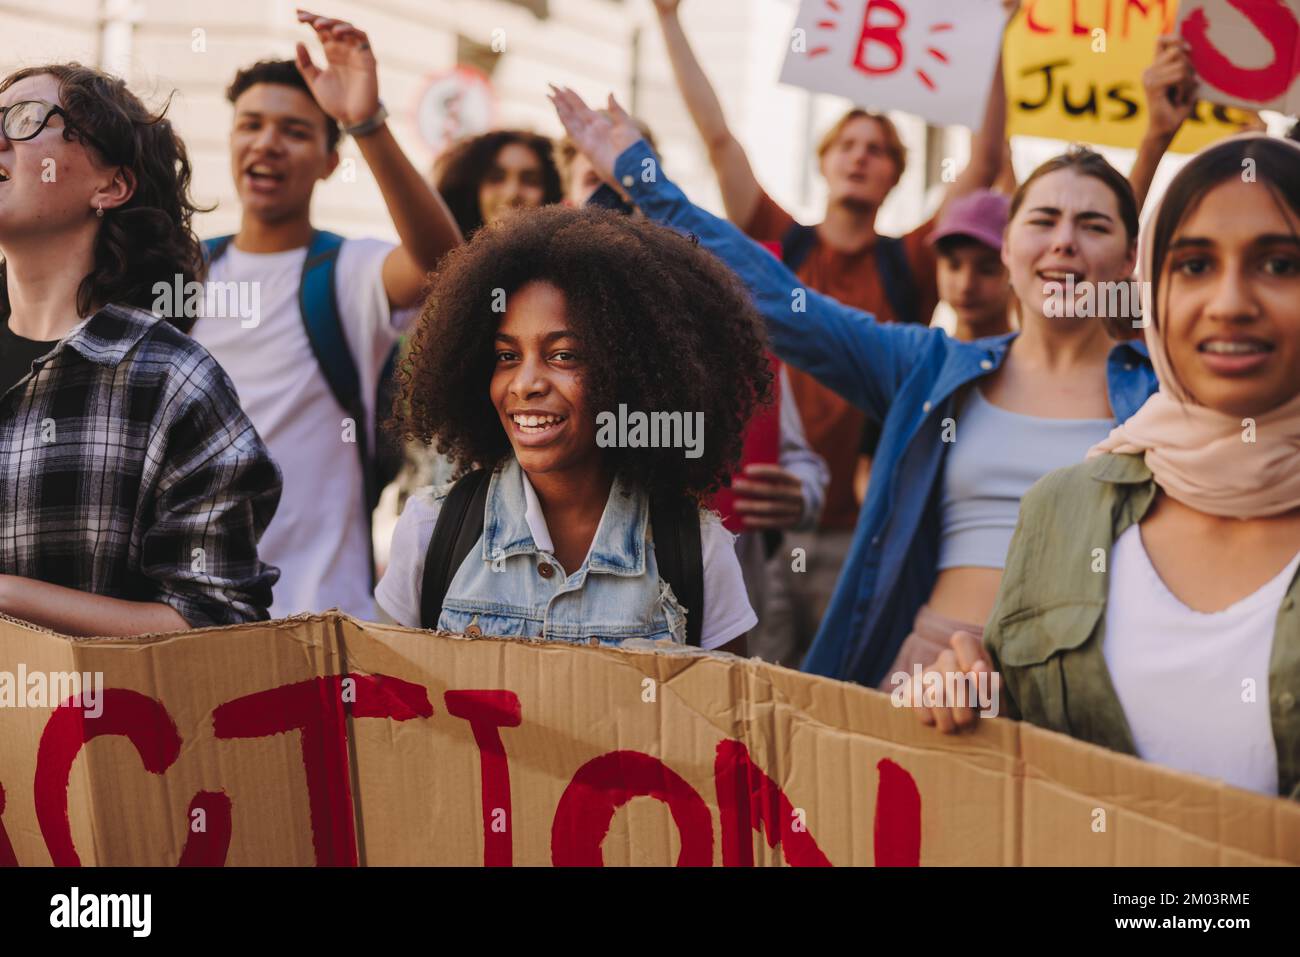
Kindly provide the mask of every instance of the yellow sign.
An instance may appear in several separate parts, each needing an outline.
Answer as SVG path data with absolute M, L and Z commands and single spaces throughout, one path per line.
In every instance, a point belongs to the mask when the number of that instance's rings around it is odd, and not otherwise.
M 1147 127 L 1147 106 L 1141 78 L 1153 57 L 1159 34 L 1172 31 L 1177 20 L 1178 0 L 1025 0 L 1005 36 L 1004 57 L 1009 133 L 1136 149 Z M 1172 152 L 1194 152 L 1238 130 L 1244 115 L 1237 109 L 1201 101 L 1172 144 Z

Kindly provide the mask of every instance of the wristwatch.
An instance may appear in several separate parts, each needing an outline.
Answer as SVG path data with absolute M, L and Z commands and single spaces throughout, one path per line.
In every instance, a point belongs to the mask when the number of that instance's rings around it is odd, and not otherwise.
M 388 111 L 381 101 L 377 110 L 369 119 L 350 127 L 344 127 L 343 132 L 355 138 L 365 136 L 374 132 L 383 125 L 389 115 Z

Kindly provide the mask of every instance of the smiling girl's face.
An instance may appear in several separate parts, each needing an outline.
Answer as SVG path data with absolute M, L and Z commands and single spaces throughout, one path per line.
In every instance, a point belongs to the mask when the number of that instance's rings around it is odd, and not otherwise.
M 1268 184 L 1233 178 L 1210 189 L 1174 234 L 1163 264 L 1159 289 L 1161 330 L 1177 381 L 1198 403 L 1233 416 L 1252 417 L 1272 410 L 1300 393 L 1300 218 Z
M 494 342 L 495 361 L 489 394 L 517 458 L 526 472 L 533 474 L 601 466 L 601 453 L 596 443 L 595 412 L 589 408 L 583 377 L 585 362 L 579 339 L 570 327 L 565 297 L 561 290 L 546 281 L 533 281 L 511 294 Z

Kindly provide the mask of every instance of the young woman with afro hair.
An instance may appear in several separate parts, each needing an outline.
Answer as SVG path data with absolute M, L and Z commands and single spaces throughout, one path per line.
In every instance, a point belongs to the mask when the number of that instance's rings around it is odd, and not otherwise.
M 402 370 L 396 420 L 405 438 L 435 445 L 464 472 L 490 468 L 482 536 L 450 578 L 436 627 L 457 633 L 620 644 L 629 639 L 686 641 L 688 614 L 699 613 L 700 647 L 744 654 L 746 633 L 758 622 L 746 595 L 732 537 L 701 503 L 728 478 L 740 457 L 744 429 L 754 410 L 771 400 L 771 380 L 760 321 L 744 288 L 731 272 L 693 240 L 670 229 L 600 210 L 552 207 L 517 212 L 480 230 L 471 242 L 449 254 L 436 276 Z M 410 498 L 394 532 L 388 568 L 375 593 L 380 606 L 396 623 L 419 627 L 424 563 L 449 486 L 423 489 Z M 685 608 L 659 573 L 650 518 L 651 500 L 684 502 L 699 515 L 704 609 Z M 602 428 L 622 408 L 626 412 L 667 412 L 703 426 L 687 447 L 645 447 L 633 431 Z

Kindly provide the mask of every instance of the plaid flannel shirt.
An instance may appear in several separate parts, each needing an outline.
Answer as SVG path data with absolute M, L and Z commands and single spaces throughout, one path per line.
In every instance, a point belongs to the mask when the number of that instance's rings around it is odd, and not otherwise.
M 111 597 L 169 604 L 194 627 L 266 619 L 278 570 L 259 561 L 256 545 L 275 512 L 282 490 L 281 474 L 241 407 L 231 380 L 207 350 L 166 322 L 143 310 L 109 305 L 83 321 L 33 366 L 33 372 L 0 397 L 0 572 Z

